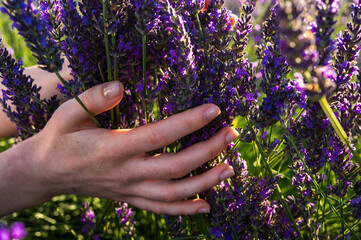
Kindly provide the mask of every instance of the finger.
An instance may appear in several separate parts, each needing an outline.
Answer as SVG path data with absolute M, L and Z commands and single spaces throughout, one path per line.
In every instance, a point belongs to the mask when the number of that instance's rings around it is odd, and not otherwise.
M 178 139 L 191 133 L 203 127 L 220 114 L 219 108 L 213 104 L 207 104 L 200 106 L 178 114 L 172 116 L 164 120 L 154 123 L 136 128 L 126 133 L 114 131 L 109 132 L 114 139 L 112 142 L 118 144 L 120 140 L 126 139 L 128 141 L 122 141 L 124 147 L 128 148 L 129 153 L 136 154 L 151 151 L 163 147 L 172 143 Z
M 135 176 L 144 179 L 174 179 L 183 177 L 190 172 L 218 155 L 233 141 L 237 138 L 238 134 L 233 128 L 227 127 L 219 131 L 218 133 L 208 140 L 193 145 L 176 154 L 165 154 L 152 157 L 150 156 L 144 156 L 137 161 L 134 161 L 130 163 L 135 172 Z
M 200 199 L 185 200 L 179 201 L 172 203 L 168 203 L 156 201 L 151 200 L 139 197 L 126 197 L 123 201 L 135 206 L 141 209 L 153 212 L 157 214 L 178 215 L 190 215 L 202 213 L 210 213 L 210 207 L 208 203 L 204 200 Z
M 80 95 L 79 94 L 79 98 L 93 116 L 95 116 L 101 113 L 110 109 L 120 102 L 123 96 L 124 89 L 122 84 L 118 81 L 117 81 L 107 83 L 98 85 L 89 89 Z M 72 99 L 62 105 L 61 106 L 58 111 L 54 114 L 53 118 L 57 118 L 57 124 L 59 124 L 63 127 L 68 127 L 69 128 L 91 121 L 91 119 L 89 116 L 79 103 L 74 99 Z
M 180 180 L 150 180 L 142 182 L 132 188 L 128 189 L 128 194 L 134 195 L 152 200 L 171 203 L 190 197 L 194 196 L 199 193 L 203 192 L 217 185 L 222 181 L 235 175 L 234 171 L 232 167 L 226 164 L 222 164 L 211 169 L 206 172 L 196 176 L 182 179 Z

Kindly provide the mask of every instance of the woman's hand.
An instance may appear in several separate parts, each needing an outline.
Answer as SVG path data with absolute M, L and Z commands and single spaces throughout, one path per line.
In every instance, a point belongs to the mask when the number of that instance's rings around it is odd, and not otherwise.
M 209 140 L 196 144 L 178 153 L 149 156 L 145 153 L 168 145 L 180 138 L 197 130 L 204 126 L 220 114 L 219 108 L 212 104 L 207 104 L 173 116 L 161 121 L 129 130 L 115 130 L 101 129 L 96 127 L 85 112 L 75 100 L 70 100 L 59 107 L 44 129 L 38 134 L 15 146 L 1 155 L 0 166 L 0 193 L 5 197 L 0 199 L 0 216 L 25 208 L 40 204 L 55 195 L 72 193 L 87 196 L 93 196 L 111 199 L 129 203 L 139 208 L 151 211 L 160 214 L 183 215 L 209 212 L 210 206 L 206 201 L 200 199 L 194 200 L 184 200 L 210 188 L 218 184 L 222 181 L 234 175 L 233 169 L 227 164 L 220 165 L 200 175 L 179 180 L 173 180 L 184 176 L 194 169 L 216 156 L 223 150 L 238 136 L 235 130 L 228 127 L 221 130 Z M 97 115 L 113 107 L 121 100 L 123 93 L 123 86 L 118 82 L 111 82 L 94 87 L 81 94 L 80 98 L 93 115 Z

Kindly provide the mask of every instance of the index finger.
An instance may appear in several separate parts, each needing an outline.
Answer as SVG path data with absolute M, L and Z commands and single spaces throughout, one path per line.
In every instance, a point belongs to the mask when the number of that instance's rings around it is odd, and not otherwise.
M 219 115 L 221 111 L 215 104 L 206 104 L 175 115 L 161 121 L 136 128 L 126 132 L 122 131 L 117 135 L 115 131 L 113 143 L 117 143 L 118 138 L 122 138 L 123 147 L 127 149 L 130 154 L 135 154 L 147 152 L 161 148 L 168 145 L 185 136 L 203 127 Z M 124 143 L 124 138 L 127 141 Z

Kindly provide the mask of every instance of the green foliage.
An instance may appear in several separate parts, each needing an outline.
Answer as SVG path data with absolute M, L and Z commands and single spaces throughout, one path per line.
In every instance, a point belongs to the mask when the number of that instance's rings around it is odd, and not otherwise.
M 0 13 L 0 38 L 3 38 L 8 48 L 13 50 L 14 58 L 17 59 L 21 58 L 23 61 L 25 67 L 30 66 L 32 66 L 36 64 L 36 59 L 33 57 L 31 52 L 27 46 L 24 40 L 18 33 L 16 29 L 12 29 L 12 24 L 10 20 L 6 14 Z

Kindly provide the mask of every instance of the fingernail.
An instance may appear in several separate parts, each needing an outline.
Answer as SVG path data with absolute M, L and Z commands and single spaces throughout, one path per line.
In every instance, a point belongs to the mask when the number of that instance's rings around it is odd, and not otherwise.
M 235 174 L 234 170 L 232 167 L 224 171 L 220 174 L 220 181 L 223 181 L 229 178 L 234 176 Z
M 225 139 L 227 143 L 228 144 L 234 141 L 239 135 L 239 134 L 235 129 L 231 129 L 233 130 L 231 131 L 226 135 L 226 139 Z
M 208 208 L 201 208 L 197 210 L 197 213 L 203 214 L 210 213 L 210 209 Z
M 221 111 L 220 110 L 218 107 L 213 105 L 213 106 L 208 107 L 204 112 L 204 117 L 207 121 L 211 121 L 212 120 L 219 115 Z
M 111 82 L 106 84 L 103 89 L 103 93 L 105 98 L 109 100 L 110 100 L 120 95 L 120 86 L 119 82 L 115 81 L 116 82 Z

